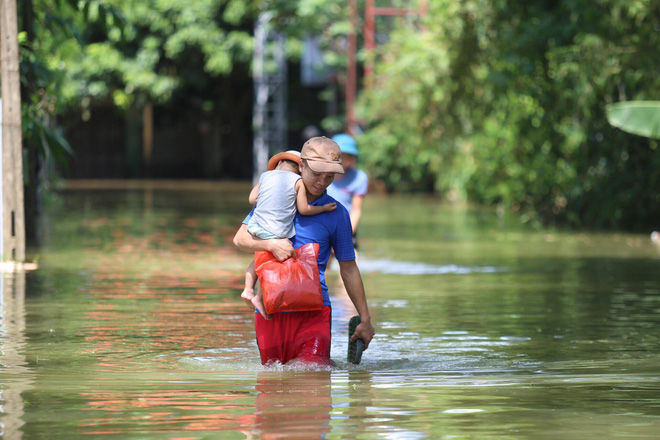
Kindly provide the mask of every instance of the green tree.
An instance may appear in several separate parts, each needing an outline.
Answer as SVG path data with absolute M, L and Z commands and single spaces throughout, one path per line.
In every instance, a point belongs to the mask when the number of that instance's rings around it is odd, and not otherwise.
M 345 30 L 342 26 L 345 10 L 339 1 L 293 1 L 197 0 L 193 2 L 168 0 L 26 0 L 19 3 L 21 48 L 25 145 L 28 157 L 26 179 L 32 199 L 28 203 L 36 206 L 37 183 L 45 179 L 38 174 L 51 167 L 38 165 L 56 158 L 63 167 L 71 158 L 71 150 L 59 127 L 64 113 L 79 113 L 86 119 L 95 103 L 109 104 L 124 112 L 131 130 L 139 129 L 140 110 L 149 105 L 179 105 L 199 114 L 211 127 L 236 126 L 235 117 L 249 112 L 252 101 L 250 69 L 253 44 L 253 23 L 259 13 L 267 9 L 275 12 L 273 25 L 290 35 L 288 48 L 291 59 L 299 57 L 302 47 L 301 39 L 308 34 L 324 34 L 327 48 L 334 44 L 333 38 Z M 139 144 L 130 146 L 134 154 L 140 155 Z M 140 135 L 130 137 L 139 142 Z M 249 143 L 249 132 L 243 135 Z
M 660 6 L 653 2 L 612 0 L 547 2 L 542 0 L 514 3 L 497 0 L 475 0 L 457 3 L 445 0 L 432 2 L 424 33 L 407 28 L 396 31 L 377 63 L 375 85 L 362 96 L 362 113 L 369 126 L 364 137 L 367 163 L 376 177 L 385 181 L 392 189 L 431 189 L 440 193 L 509 208 L 522 214 L 522 218 L 537 223 L 557 223 L 581 226 L 638 228 L 654 224 L 660 212 L 657 188 L 659 157 L 654 151 L 656 143 L 624 135 L 607 124 L 605 103 L 657 96 L 660 88 L 655 57 L 660 38 L 654 30 L 660 23 Z
M 26 234 L 29 241 L 36 237 L 36 219 L 39 211 L 41 186 L 40 182 L 48 182 L 48 173 L 53 162 L 65 167 L 72 152 L 70 147 L 57 124 L 57 114 L 62 109 L 63 101 L 61 92 L 65 79 L 58 70 L 59 61 L 67 54 L 61 50 L 63 45 L 70 40 L 82 43 L 75 20 L 83 15 L 83 9 L 91 2 L 68 0 L 26 0 L 18 3 L 19 9 L 19 28 L 20 62 L 24 149 L 25 208 Z M 88 20 L 89 24 L 94 24 L 94 20 Z

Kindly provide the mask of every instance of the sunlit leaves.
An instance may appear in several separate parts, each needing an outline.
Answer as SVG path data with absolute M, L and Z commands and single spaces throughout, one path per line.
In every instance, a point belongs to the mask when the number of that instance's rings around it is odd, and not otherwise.
M 614 126 L 630 133 L 651 138 L 660 139 L 660 102 L 654 101 L 630 101 L 610 105 L 607 109 L 607 114 L 609 122 Z
M 244 0 L 230 0 L 223 14 L 223 19 L 227 22 L 231 24 L 236 25 L 240 23 L 248 13 L 248 7 Z
M 604 0 L 597 2 L 511 2 L 485 0 L 461 2 L 441 1 L 431 2 L 424 32 L 406 28 L 392 33 L 388 44 L 379 48 L 373 84 L 360 99 L 361 116 L 368 130 L 360 139 L 365 148 L 364 162 L 390 189 L 433 190 L 449 197 L 464 195 L 477 202 L 497 203 L 522 213 L 529 220 L 603 226 L 649 224 L 660 212 L 656 200 L 660 157 L 636 139 L 611 129 L 605 117 L 605 103 L 638 99 L 656 99 L 660 94 L 660 77 L 656 72 L 660 5 L 647 1 Z M 621 187 L 638 187 L 639 199 L 619 197 Z M 652 207 L 654 214 L 644 211 L 640 206 Z

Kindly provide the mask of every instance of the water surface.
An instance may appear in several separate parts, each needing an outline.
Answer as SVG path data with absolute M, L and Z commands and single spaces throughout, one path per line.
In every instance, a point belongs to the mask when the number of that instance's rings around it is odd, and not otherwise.
M 65 439 L 90 437 L 132 439 L 306 439 L 581 438 L 656 438 L 660 423 L 660 269 L 660 251 L 645 235 L 533 231 L 485 209 L 445 205 L 426 197 L 368 196 L 360 238 L 360 262 L 377 334 L 359 367 L 345 362 L 347 321 L 354 312 L 335 271 L 328 278 L 333 299 L 333 358 L 339 366 L 331 370 L 307 370 L 285 367 L 263 368 L 259 362 L 251 314 L 239 297 L 249 256 L 234 249 L 230 239 L 247 210 L 248 184 L 159 183 L 78 185 L 62 191 L 43 217 L 42 247 L 30 251 L 39 261 L 39 270 L 22 274 L 3 274 L 0 316 L 0 437 L 10 439 Z

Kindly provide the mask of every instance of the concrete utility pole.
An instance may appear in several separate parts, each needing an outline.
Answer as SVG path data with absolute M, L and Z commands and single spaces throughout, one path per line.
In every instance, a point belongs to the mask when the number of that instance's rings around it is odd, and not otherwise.
M 1 118 L 1 137 L 2 161 L 1 165 L 2 212 L 0 218 L 2 225 L 0 260 L 5 261 L 12 260 L 21 262 L 25 260 L 25 235 L 24 212 L 23 178 L 22 140 L 20 85 L 17 18 L 16 0 L 0 0 L 0 57 L 2 109 Z

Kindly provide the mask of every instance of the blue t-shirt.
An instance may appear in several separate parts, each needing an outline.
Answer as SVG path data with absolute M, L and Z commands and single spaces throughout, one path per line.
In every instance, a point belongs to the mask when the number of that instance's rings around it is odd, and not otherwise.
M 318 265 L 323 296 L 323 305 L 330 305 L 328 290 L 325 278 L 325 273 L 332 248 L 338 261 L 349 261 L 355 259 L 355 252 L 353 246 L 350 218 L 346 209 L 339 203 L 334 211 L 326 212 L 311 216 L 304 216 L 297 213 L 294 219 L 294 223 L 296 235 L 291 239 L 294 249 L 308 243 L 319 243 Z M 336 201 L 325 192 L 310 205 L 324 205 Z M 252 215 L 252 211 L 242 222 L 246 225 Z
M 331 185 L 327 189 L 328 194 L 340 203 L 350 212 L 352 211 L 352 200 L 354 196 L 363 196 L 367 194 L 368 188 L 368 179 L 367 175 L 364 171 L 353 168 L 349 168 L 345 173 L 341 179 L 335 179 Z

